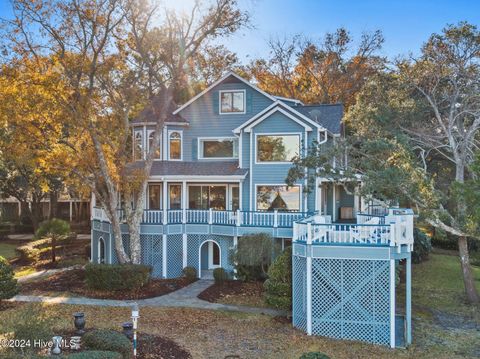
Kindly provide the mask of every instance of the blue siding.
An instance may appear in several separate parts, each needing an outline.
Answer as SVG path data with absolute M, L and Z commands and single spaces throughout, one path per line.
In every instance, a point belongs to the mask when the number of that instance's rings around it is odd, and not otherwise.
M 184 161 L 193 161 L 198 160 L 196 145 L 196 139 L 199 137 L 234 137 L 233 130 L 234 129 L 270 105 L 272 101 L 264 95 L 242 82 L 237 82 L 233 83 L 223 83 L 218 85 L 180 112 L 180 115 L 188 121 L 190 125 L 183 134 Z M 218 110 L 219 90 L 245 90 L 247 105 L 245 114 L 235 114 L 219 115 Z

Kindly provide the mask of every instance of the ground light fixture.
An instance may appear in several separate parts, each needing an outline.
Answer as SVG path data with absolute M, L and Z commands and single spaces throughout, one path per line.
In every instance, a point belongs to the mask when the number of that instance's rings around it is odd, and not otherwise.
M 133 333 L 133 352 L 135 358 L 137 355 L 137 323 L 139 316 L 139 308 L 137 303 L 134 303 L 132 307 L 132 313 Z

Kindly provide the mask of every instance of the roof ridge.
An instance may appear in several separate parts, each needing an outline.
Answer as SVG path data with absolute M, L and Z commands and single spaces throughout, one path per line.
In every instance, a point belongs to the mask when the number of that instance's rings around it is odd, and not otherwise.
M 327 106 L 343 106 L 343 103 L 339 103 L 341 102 L 337 103 L 330 104 L 326 103 L 313 104 L 301 105 L 297 107 L 310 107 Z

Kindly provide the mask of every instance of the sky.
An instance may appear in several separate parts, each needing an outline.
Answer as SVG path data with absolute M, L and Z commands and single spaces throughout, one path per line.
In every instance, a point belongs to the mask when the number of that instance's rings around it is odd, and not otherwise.
M 432 33 L 441 31 L 445 25 L 465 20 L 480 27 L 480 0 L 358 0 L 238 0 L 239 6 L 251 14 L 252 28 L 243 29 L 224 42 L 231 51 L 236 52 L 244 64 L 254 58 L 268 56 L 267 42 L 271 38 L 283 38 L 297 34 L 301 34 L 313 40 L 321 39 L 326 32 L 333 32 L 340 27 L 345 27 L 350 31 L 354 40 L 359 39 L 362 32 L 381 29 L 386 41 L 380 54 L 392 58 L 399 55 L 417 54 L 422 45 Z M 180 10 L 189 10 L 194 0 L 163 0 L 166 6 Z M 0 0 L 0 17 L 11 17 L 9 0 Z

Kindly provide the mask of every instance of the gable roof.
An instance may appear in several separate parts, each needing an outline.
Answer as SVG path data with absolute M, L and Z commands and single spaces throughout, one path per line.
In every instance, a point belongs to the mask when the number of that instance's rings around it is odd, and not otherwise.
M 260 119 L 263 120 L 271 114 L 268 112 L 274 112 L 276 111 L 271 111 L 276 108 L 274 107 L 281 108 L 289 113 L 296 115 L 304 120 L 311 125 L 322 130 L 327 130 L 322 125 L 301 113 L 295 110 L 297 106 L 294 107 L 290 106 L 279 100 L 276 101 L 242 124 L 233 130 L 234 133 L 239 133 L 242 129 L 246 127 L 250 127 L 251 124 L 256 123 L 256 121 Z M 266 117 L 265 115 L 268 113 L 269 113 Z
M 266 113 L 261 116 L 256 118 L 257 119 L 253 122 L 249 120 L 249 125 L 245 127 L 241 126 L 242 127 L 243 127 L 245 132 L 250 132 L 252 128 L 261 122 L 266 119 L 274 113 L 279 112 L 291 119 L 305 128 L 306 131 L 312 131 L 312 127 L 311 127 L 307 125 L 292 114 L 281 107 L 279 106 L 275 106 Z
M 185 108 L 208 92 L 213 88 L 224 81 L 228 78 L 232 76 L 238 80 L 244 83 L 265 96 L 273 101 L 277 101 L 275 97 L 265 92 L 249 82 L 235 73 L 231 71 L 229 71 L 222 77 L 216 81 L 204 90 L 192 98 L 174 111 L 173 110 L 173 115 L 175 115 Z
M 334 134 L 341 134 L 341 123 L 343 116 L 343 111 L 344 109 L 342 104 L 315 104 L 313 105 L 305 105 L 297 106 L 293 107 L 294 110 L 301 113 L 317 123 L 321 125 L 325 128 L 330 132 Z

